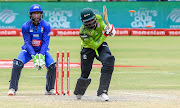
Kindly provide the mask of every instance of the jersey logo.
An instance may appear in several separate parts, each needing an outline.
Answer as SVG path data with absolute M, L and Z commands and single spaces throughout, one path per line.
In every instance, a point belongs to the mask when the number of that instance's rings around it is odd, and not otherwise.
M 43 27 L 41 27 L 41 33 L 43 33 Z
M 83 38 L 87 38 L 89 36 L 85 35 L 80 35 L 82 39 Z
M 40 40 L 35 39 L 33 40 L 32 41 L 32 46 L 39 47 L 41 46 L 42 41 Z
M 102 46 L 107 47 L 108 47 L 108 45 L 103 43 Z
M 101 24 L 97 23 L 97 27 L 100 27 L 100 25 Z
M 31 30 L 30 28 L 30 32 L 33 32 L 32 28 Z
M 83 57 L 83 59 L 87 59 L 87 55 L 84 54 Z
M 39 37 L 39 34 L 33 34 L 33 37 Z

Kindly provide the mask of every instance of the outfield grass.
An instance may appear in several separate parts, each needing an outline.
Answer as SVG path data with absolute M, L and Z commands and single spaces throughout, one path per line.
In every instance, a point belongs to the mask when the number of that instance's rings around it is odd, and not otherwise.
M 179 74 L 180 66 L 180 37 L 129 37 L 126 36 L 122 37 L 108 37 L 107 41 L 111 50 L 112 54 L 115 56 L 116 60 L 115 65 L 140 66 L 150 66 L 148 67 L 127 67 L 115 68 L 111 84 L 110 89 L 116 90 L 123 89 L 180 89 L 180 84 L 179 86 L 180 78 L 180 72 Z M 80 49 L 81 49 L 79 37 L 51 37 L 49 48 L 51 49 L 50 52 L 55 59 L 56 55 L 56 51 L 70 51 L 71 61 L 76 63 L 80 61 Z M 23 69 L 21 78 L 20 83 L 19 89 L 43 89 L 45 84 L 45 78 L 46 70 L 38 71 L 34 69 Z M 17 57 L 20 51 L 21 51 L 21 47 L 23 43 L 23 37 L 0 37 L 0 60 L 11 60 Z M 1 79 L 0 89 L 7 90 L 9 84 L 8 81 L 10 78 L 11 69 L 1 69 L 0 79 Z M 98 85 L 100 72 L 100 68 L 94 68 L 90 76 L 92 79 L 92 83 L 89 88 L 93 90 L 97 89 Z M 71 68 L 71 89 L 74 89 L 76 81 L 80 74 L 80 68 Z M 100 63 L 99 61 L 95 60 L 94 63 Z
M 90 77 L 93 80 L 87 90 L 85 97 L 82 101 L 77 101 L 73 96 L 73 92 L 77 79 L 80 75 L 80 68 L 70 68 L 70 81 L 71 97 L 51 97 L 43 96 L 45 89 L 45 84 L 46 68 L 41 71 L 37 71 L 34 69 L 23 69 L 19 83 L 19 89 L 16 97 L 6 97 L 7 95 L 11 73 L 11 69 L 0 69 L 0 104 L 4 107 L 14 107 L 23 108 L 25 105 L 29 108 L 33 108 L 35 107 L 40 108 L 57 107 L 61 106 L 64 108 L 76 108 L 78 102 L 78 104 L 82 105 L 77 107 L 81 108 L 87 107 L 89 108 L 93 107 L 104 108 L 103 106 L 107 106 L 109 108 L 119 108 L 120 105 L 124 108 L 148 108 L 152 107 L 163 108 L 171 107 L 172 108 L 176 108 L 180 107 L 180 98 L 176 98 L 180 95 L 179 89 L 180 91 L 180 72 L 179 74 L 180 66 L 180 37 L 152 37 L 120 36 L 114 37 L 108 37 L 107 40 L 112 53 L 116 59 L 115 65 L 138 66 L 150 66 L 148 67 L 115 67 L 109 91 L 110 93 L 110 97 L 112 102 L 108 103 L 99 103 L 95 96 L 99 84 L 100 68 L 93 68 Z M 70 60 L 75 63 L 80 62 L 80 49 L 81 49 L 79 37 L 51 37 L 49 48 L 51 49 L 50 52 L 55 59 L 56 57 L 56 51 L 70 51 Z M 0 37 L 0 60 L 12 60 L 17 57 L 21 49 L 23 42 L 23 37 Z M 95 60 L 94 63 L 100 63 L 99 61 Z

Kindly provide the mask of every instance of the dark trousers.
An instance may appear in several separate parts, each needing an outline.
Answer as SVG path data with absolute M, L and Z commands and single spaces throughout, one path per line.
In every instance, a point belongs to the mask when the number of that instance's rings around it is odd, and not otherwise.
M 88 78 L 90 74 L 92 67 L 92 66 L 94 59 L 95 58 L 101 62 L 103 66 L 104 62 L 108 56 L 112 56 L 111 53 L 111 52 L 106 42 L 101 43 L 103 44 L 98 48 L 99 57 L 97 56 L 96 55 L 95 51 L 93 49 L 89 48 L 83 48 L 81 52 L 81 77 L 86 78 Z
M 109 85 L 110 85 L 111 78 L 114 68 L 114 63 L 115 59 L 113 55 L 111 55 L 111 51 L 110 51 L 108 46 L 106 42 L 103 42 L 99 48 L 97 49 L 99 54 L 99 56 L 97 56 L 94 50 L 89 48 L 83 48 L 81 52 L 81 77 L 84 78 L 88 78 L 90 74 L 92 67 L 92 66 L 94 59 L 95 58 L 101 62 L 103 66 L 102 65 L 101 72 L 99 87 L 97 92 L 97 96 L 102 95 L 100 94 L 104 93 L 108 94 Z

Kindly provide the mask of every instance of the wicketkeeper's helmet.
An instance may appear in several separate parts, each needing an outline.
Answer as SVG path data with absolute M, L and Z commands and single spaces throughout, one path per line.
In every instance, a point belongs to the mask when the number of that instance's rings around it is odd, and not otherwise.
M 92 10 L 93 9 L 88 8 L 84 8 L 81 12 L 81 20 L 83 24 L 86 28 L 93 29 L 95 29 L 97 25 L 96 19 L 96 15 L 95 14 Z
M 43 17 L 43 11 L 40 5 L 36 4 L 34 4 L 30 7 L 29 14 L 30 18 L 32 21 L 32 22 L 40 23 L 40 22 Z M 32 17 L 32 13 L 35 12 L 41 12 L 40 18 L 41 19 L 37 22 L 33 19 L 36 19 Z

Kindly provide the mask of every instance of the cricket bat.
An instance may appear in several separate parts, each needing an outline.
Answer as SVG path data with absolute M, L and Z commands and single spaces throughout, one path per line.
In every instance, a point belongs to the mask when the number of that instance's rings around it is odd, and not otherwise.
M 109 30 L 110 26 L 109 28 L 109 23 L 107 13 L 107 9 L 105 5 L 103 7 L 103 17 L 108 28 Z

